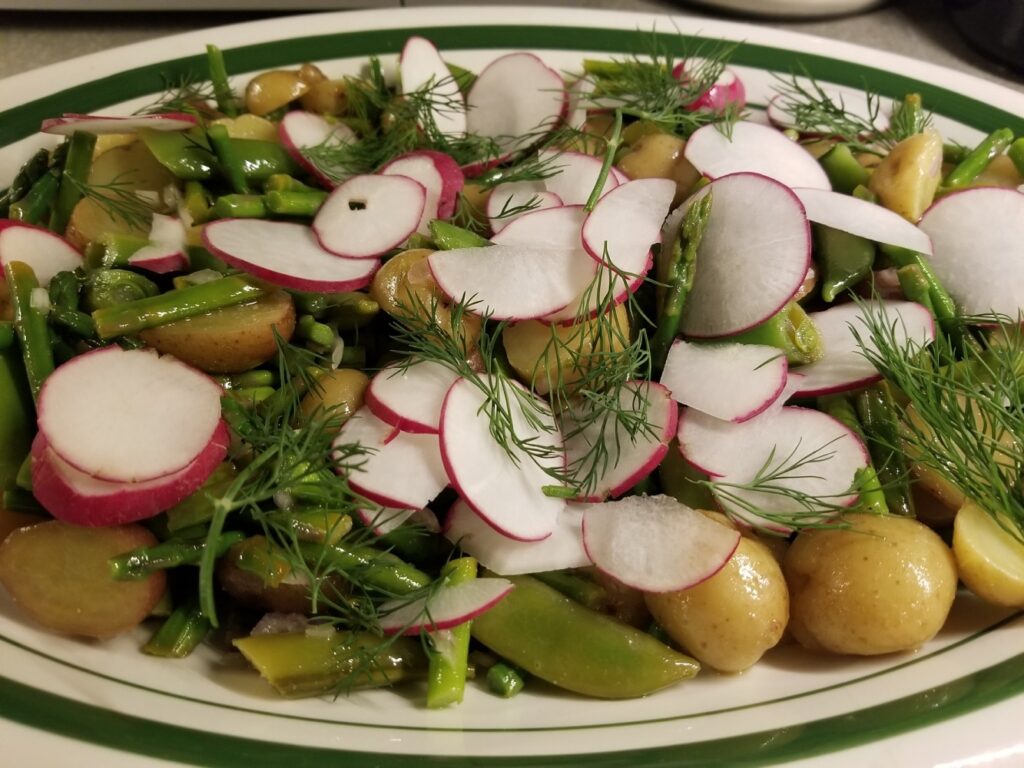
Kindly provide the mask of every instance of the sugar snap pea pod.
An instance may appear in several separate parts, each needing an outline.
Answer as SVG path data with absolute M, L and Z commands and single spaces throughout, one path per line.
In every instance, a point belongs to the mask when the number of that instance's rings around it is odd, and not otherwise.
M 875 257 L 875 245 L 869 240 L 847 232 L 823 225 L 817 224 L 812 226 L 814 238 L 816 262 L 822 275 L 821 298 L 830 304 L 835 298 L 861 281 L 871 273 Z
M 319 351 L 327 351 L 333 346 L 335 338 L 334 332 L 328 325 L 319 322 L 310 315 L 302 315 L 297 322 L 295 332 L 297 338 L 307 342 L 309 346 Z
M 8 217 L 10 206 L 17 201 L 27 195 L 32 186 L 48 171 L 50 162 L 50 152 L 45 149 L 40 149 L 20 168 L 9 186 L 0 196 L 0 218 Z
M 230 194 L 217 197 L 211 209 L 213 216 L 217 218 L 267 218 L 268 210 L 263 196 L 251 194 Z
M 870 465 L 857 471 L 854 483 L 859 493 L 858 509 L 878 514 L 888 514 L 889 510 L 882 486 L 874 467 Z M 844 394 L 836 394 L 819 397 L 817 403 L 820 410 L 831 416 L 854 432 L 862 441 L 866 442 L 865 431 L 853 402 L 850 397 Z
M 255 299 L 263 294 L 263 289 L 242 277 L 226 276 L 215 280 L 178 289 L 117 305 L 100 308 L 92 312 L 99 337 L 104 340 L 119 336 L 133 334 L 143 330 Z
M 188 656 L 202 641 L 211 629 L 210 623 L 201 612 L 197 600 L 189 600 L 176 607 L 149 641 L 142 647 L 142 651 L 149 655 L 166 658 L 182 658 Z
M 885 493 L 874 467 L 869 465 L 856 470 L 854 478 L 854 486 L 858 489 L 859 497 L 856 509 L 878 515 L 889 515 Z
M 349 330 L 365 326 L 379 314 L 380 308 L 379 304 L 364 292 L 310 293 L 292 291 L 292 295 L 297 309 L 301 313 L 312 316 L 318 320 L 328 320 L 336 324 L 340 330 Z
M 819 410 L 831 416 L 852 431 L 863 440 L 864 436 L 864 431 L 851 398 L 844 394 L 834 394 L 818 397 L 817 402 Z
M 865 185 L 857 185 L 851 193 L 852 197 L 874 204 L 878 203 L 878 196 Z
M 122 580 L 144 579 L 156 571 L 176 567 L 180 565 L 193 565 L 198 564 L 206 547 L 206 537 L 190 539 L 173 538 L 150 547 L 143 547 L 120 555 L 110 560 L 109 565 L 114 578 Z M 217 558 L 223 556 L 231 547 L 245 538 L 243 533 L 235 531 L 220 533 L 215 549 Z
M 238 103 L 229 81 L 223 53 L 219 47 L 209 43 L 206 47 L 208 69 L 211 83 L 213 87 L 218 109 L 226 116 L 233 117 L 238 114 Z
M 882 488 L 890 513 L 910 517 L 916 516 L 909 484 L 909 468 L 905 454 L 900 449 L 902 442 L 900 436 L 900 417 L 887 385 L 883 382 L 863 388 L 853 398 L 861 422 L 874 469 Z
M 495 694 L 504 698 L 512 698 L 525 688 L 524 672 L 513 665 L 506 662 L 498 662 L 488 669 L 487 676 L 488 688 Z
M 207 130 L 207 136 L 211 146 L 217 158 L 221 173 L 227 180 L 234 192 L 241 194 L 248 194 L 250 190 L 245 175 L 242 162 L 235 151 L 234 145 L 231 141 L 226 127 L 222 125 L 210 125 Z
M 428 708 L 441 708 L 461 702 L 463 698 L 467 672 L 470 637 L 470 623 L 466 622 L 451 629 L 430 632 L 430 647 L 428 651 L 427 695 L 426 700 Z M 453 586 L 473 580 L 477 575 L 477 561 L 470 557 L 463 557 L 450 562 L 440 571 L 446 585 Z
M 54 369 L 55 365 L 48 324 L 45 315 L 33 307 L 31 298 L 34 290 L 40 286 L 31 267 L 22 262 L 13 261 L 5 265 L 6 280 L 10 293 L 10 298 L 14 314 L 14 327 L 20 344 L 24 366 L 33 398 L 37 397 L 43 382 Z
M 1013 140 L 1013 131 L 1007 128 L 1001 128 L 992 132 L 964 157 L 962 161 L 948 173 L 942 183 L 944 189 L 955 189 L 963 187 L 973 182 L 985 169 L 994 158 L 1008 148 Z
M 817 328 L 802 307 L 797 302 L 790 302 L 778 313 L 763 323 L 745 332 L 728 338 L 732 342 L 773 346 L 783 351 L 786 355 L 788 362 L 795 365 L 814 362 L 822 357 L 824 350 Z
M 666 646 L 647 634 L 582 606 L 531 577 L 510 577 L 516 586 L 503 600 L 473 620 L 472 635 L 480 643 L 533 675 L 565 689 L 598 698 L 630 698 L 645 695 L 695 675 L 700 667 L 696 661 Z
M 88 311 L 92 312 L 133 302 L 141 299 L 155 297 L 160 293 L 158 286 L 143 275 L 123 269 L 97 269 L 89 273 L 86 278 L 82 298 L 82 306 Z
M 305 217 L 313 218 L 319 210 L 328 194 L 321 190 L 312 190 L 308 192 L 290 191 L 276 191 L 266 192 L 263 196 L 263 201 L 266 208 L 271 214 Z
M 143 128 L 136 132 L 155 159 L 172 173 L 177 179 L 198 181 L 208 179 L 213 175 L 217 162 L 204 131 L 200 128 L 194 128 L 187 131 L 160 131 L 149 128 Z
M 13 344 L 0 349 L 0 489 L 6 490 L 12 486 L 27 457 L 35 428 L 35 419 L 31 397 L 26 382 L 26 374 L 21 357 Z
M 849 195 L 858 185 L 866 186 L 870 177 L 869 171 L 859 163 L 848 145 L 840 143 L 835 145 L 819 158 L 819 162 L 831 182 L 833 189 Z
M 384 639 L 369 633 L 342 632 L 325 627 L 316 631 L 256 635 L 233 640 L 233 644 L 279 694 L 292 698 L 315 696 L 358 688 L 388 686 L 411 678 L 422 677 L 426 664 L 421 642 L 417 638 L 399 637 Z
M 1007 151 L 1007 156 L 1011 159 L 1020 175 L 1024 177 L 1024 137 L 1020 137 L 1011 144 Z
M 8 213 L 11 219 L 33 224 L 40 224 L 45 222 L 56 199 L 60 185 L 60 170 L 50 170 L 37 180 L 26 194 L 19 200 L 11 204 Z
M 92 161 L 93 150 L 96 142 L 96 135 L 87 132 L 77 131 L 69 139 L 69 147 L 62 174 L 59 189 L 53 207 L 49 224 L 51 230 L 60 234 L 64 233 L 74 208 L 83 195 L 81 185 L 87 182 Z
M 706 194 L 691 205 L 682 222 L 678 232 L 668 246 L 658 270 L 658 283 L 664 286 L 662 300 L 658 302 L 659 310 L 657 323 L 651 342 L 652 365 L 655 371 L 660 371 L 664 365 L 669 349 L 678 334 L 684 304 L 693 286 L 697 265 L 697 254 L 712 208 L 712 194 Z
M 562 570 L 534 574 L 534 578 L 589 609 L 603 613 L 610 613 L 611 603 L 607 592 L 604 587 L 590 579 L 572 571 Z
M 484 247 L 490 245 L 490 241 L 469 230 L 438 219 L 431 221 L 429 226 L 434 245 L 441 250 L 451 250 L 472 247 Z
M 423 526 L 415 523 L 406 522 L 381 536 L 376 541 L 381 548 L 392 551 L 402 558 L 422 568 L 433 569 L 450 558 L 453 550 L 451 543 L 441 535 L 430 531 Z
M 387 594 L 398 596 L 409 594 L 430 584 L 431 578 L 424 573 L 395 555 L 366 546 L 358 546 L 350 547 L 341 543 L 323 544 L 302 543 L 299 548 L 305 559 L 312 563 L 321 563 L 336 568 L 341 574 L 358 571 L 360 580 Z
M 101 266 L 107 268 L 114 268 L 127 266 L 132 255 L 149 244 L 149 239 L 140 236 L 126 233 L 107 233 L 101 240 L 104 250 Z
M 252 139 L 229 138 L 227 142 L 231 156 L 239 163 L 246 180 L 260 186 L 274 175 L 293 175 L 301 170 L 282 145 L 275 142 Z

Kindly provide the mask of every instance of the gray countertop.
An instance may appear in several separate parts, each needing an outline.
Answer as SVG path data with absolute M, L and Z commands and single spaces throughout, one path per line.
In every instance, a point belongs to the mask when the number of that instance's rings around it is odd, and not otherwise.
M 212 26 L 276 16 L 290 11 L 270 12 L 89 12 L 25 11 L 19 10 L 0 12 L 0 78 L 46 64 L 147 39 Z M 754 23 L 836 39 L 899 53 L 976 75 L 1024 92 L 1024 79 L 985 59 L 971 49 L 948 23 L 939 3 L 928 0 L 902 0 L 862 14 L 836 19 L 798 20 L 761 19 Z M 701 7 L 679 2 L 609 0 L 564 0 L 559 4 L 567 6 L 715 16 Z M 395 0 L 394 4 L 422 6 L 440 3 L 423 0 Z M 337 0 L 332 7 L 359 7 L 359 0 Z M 517 4 L 552 5 L 548 2 L 521 1 Z M 4 3 L 24 8 L 29 2 Z M 253 5 L 267 5 L 267 0 L 254 0 Z M 324 0 L 309 0 L 314 4 L 324 7 Z M 85 0 L 78 5 L 92 4 L 91 0 Z M 290 3 L 293 9 L 302 3 Z

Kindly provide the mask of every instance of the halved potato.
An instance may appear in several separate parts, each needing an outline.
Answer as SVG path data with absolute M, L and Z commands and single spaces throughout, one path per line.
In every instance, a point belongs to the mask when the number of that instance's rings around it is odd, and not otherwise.
M 969 502 L 958 511 L 954 524 L 953 550 L 958 566 L 960 578 L 969 589 L 984 600 L 999 605 L 1018 608 L 1024 607 L 1024 545 L 1000 526 L 995 519 L 974 503 Z
M 873 171 L 868 186 L 878 197 L 881 204 L 891 210 L 916 223 L 933 201 L 941 179 L 943 154 L 943 143 L 941 135 L 933 128 L 905 139 L 895 146 Z

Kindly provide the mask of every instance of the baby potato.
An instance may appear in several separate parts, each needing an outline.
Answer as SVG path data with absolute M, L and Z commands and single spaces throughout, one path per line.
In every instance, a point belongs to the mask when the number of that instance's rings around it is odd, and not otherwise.
M 676 183 L 675 205 L 682 201 L 700 178 L 700 174 L 696 169 L 684 156 L 685 140 L 670 134 L 660 133 L 651 133 L 641 137 L 634 143 L 631 151 L 623 156 L 616 165 L 631 179 L 650 178 L 664 178 L 672 180 Z
M 241 373 L 257 366 L 273 357 L 277 352 L 274 330 L 287 342 L 293 334 L 296 320 L 294 305 L 290 296 L 284 291 L 274 290 L 252 301 L 216 310 L 202 315 L 173 322 L 142 331 L 139 335 L 144 342 L 162 353 L 171 354 L 181 360 L 209 373 Z
M 319 408 L 322 412 L 331 409 L 332 416 L 343 422 L 363 405 L 365 392 L 371 379 L 360 370 L 343 368 L 326 373 L 317 380 L 318 387 L 305 395 L 300 403 L 300 412 L 304 418 L 310 418 Z
M 882 205 L 916 223 L 931 204 L 941 180 L 943 144 L 941 135 L 932 128 L 922 133 L 914 135 L 898 143 L 875 168 L 868 183 L 869 189 L 877 195 Z
M 298 71 L 284 70 L 271 70 L 260 74 L 250 80 L 246 88 L 245 96 L 246 108 L 250 113 L 262 117 L 300 98 L 310 90 L 310 84 L 301 79 Z
M 685 590 L 666 593 L 649 593 L 645 596 L 647 605 L 653 616 L 673 640 L 702 663 L 721 672 L 740 672 L 750 667 L 781 640 L 789 617 L 789 596 L 785 579 L 777 560 L 766 546 L 754 538 L 742 537 L 733 555 L 723 568 L 704 582 Z
M 976 504 L 968 503 L 957 513 L 954 523 L 953 550 L 962 581 L 972 592 L 988 602 L 1007 607 L 1024 608 L 1024 545 L 1004 530 L 992 517 Z
M 844 518 L 850 527 L 801 531 L 782 561 L 791 596 L 790 632 L 803 647 L 840 654 L 875 655 L 915 649 L 934 636 L 945 623 L 957 589 L 957 568 L 951 551 L 931 529 L 913 519 L 852 513 Z

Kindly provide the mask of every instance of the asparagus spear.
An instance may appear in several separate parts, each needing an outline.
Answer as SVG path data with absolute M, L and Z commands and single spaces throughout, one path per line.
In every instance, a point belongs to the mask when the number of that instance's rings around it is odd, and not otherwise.
M 441 708 L 463 701 L 468 661 L 468 653 L 470 638 L 470 621 L 453 628 L 430 633 L 430 649 L 428 653 L 428 673 L 427 708 Z M 475 579 L 477 574 L 477 561 L 470 557 L 463 557 L 450 562 L 441 570 L 441 576 L 447 584 L 452 586 Z
M 943 180 L 943 188 L 948 189 L 954 189 L 964 187 L 974 181 L 976 177 L 984 171 L 994 157 L 1000 154 L 1010 146 L 1013 139 L 1013 131 L 1007 128 L 1001 128 L 991 133 L 974 148 L 964 158 Z
M 66 229 L 74 207 L 82 197 L 81 185 L 87 181 L 92 161 L 93 150 L 96 142 L 96 135 L 77 130 L 70 139 L 68 152 L 49 225 L 51 230 L 62 235 Z
M 15 261 L 5 264 L 5 273 L 14 312 L 14 327 L 20 343 L 26 372 L 33 398 L 37 398 L 43 382 L 53 371 L 55 366 L 48 325 L 45 316 L 32 306 L 32 292 L 39 288 L 39 284 L 31 267 L 24 263 Z

